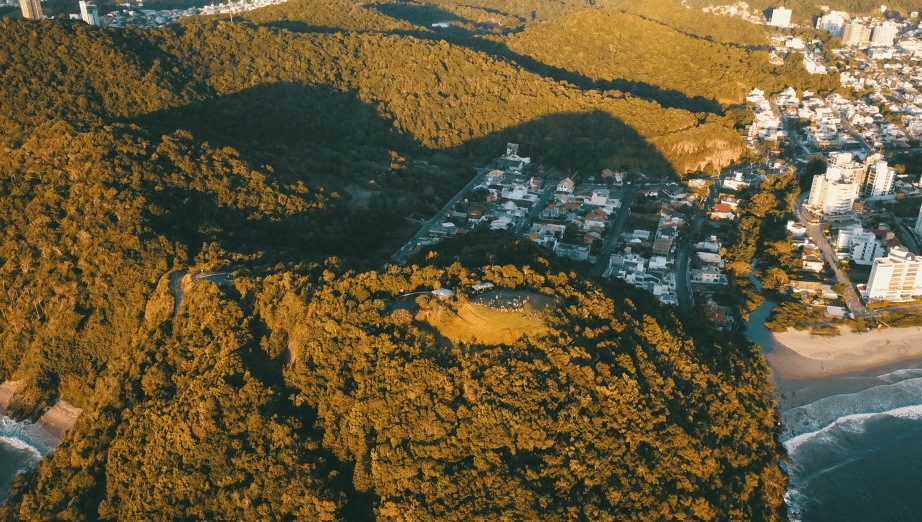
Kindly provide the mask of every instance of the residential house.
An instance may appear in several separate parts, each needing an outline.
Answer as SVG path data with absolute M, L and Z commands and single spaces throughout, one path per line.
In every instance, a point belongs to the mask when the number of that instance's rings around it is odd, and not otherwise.
M 653 253 L 656 254 L 663 255 L 668 254 L 677 235 L 677 229 L 674 227 L 658 227 L 653 246 Z
M 804 249 L 801 260 L 803 269 L 816 272 L 820 272 L 824 266 L 824 262 L 818 251 L 813 249 L 805 248 Z
M 603 231 L 607 223 L 607 216 L 604 210 L 596 208 L 590 211 L 583 219 L 582 229 L 589 231 Z
M 599 206 L 604 206 L 608 203 L 608 199 L 610 195 L 610 191 L 607 189 L 594 189 L 591 195 L 589 200 L 589 204 Z
M 545 219 L 556 220 L 561 219 L 565 214 L 563 209 L 561 205 L 549 204 L 546 208 L 541 211 L 540 217 Z
M 707 265 L 701 268 L 694 269 L 689 272 L 690 276 L 690 281 L 694 283 L 714 285 L 728 285 L 728 279 L 721 269 L 713 265 Z
M 556 191 L 559 192 L 568 194 L 572 193 L 575 187 L 575 182 L 571 178 L 567 177 L 558 183 Z
M 703 262 L 707 264 L 715 265 L 722 268 L 724 266 L 724 262 L 721 255 L 717 253 L 698 251 L 700 252 L 696 252 L 697 257 Z
M 736 215 L 733 207 L 725 204 L 720 203 L 714 205 L 713 209 L 710 213 L 710 217 L 713 219 L 723 219 L 734 220 L 736 219 Z

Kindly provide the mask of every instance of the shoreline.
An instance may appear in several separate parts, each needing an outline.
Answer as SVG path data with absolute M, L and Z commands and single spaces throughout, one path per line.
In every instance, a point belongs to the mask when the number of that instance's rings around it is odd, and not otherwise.
M 771 334 L 772 346 L 762 348 L 763 354 L 770 366 L 780 413 L 830 396 L 854 393 L 876 386 L 892 384 L 878 377 L 899 369 L 922 369 L 922 328 L 910 327 L 860 333 L 845 331 L 837 337 L 816 337 L 805 331 L 791 331 Z
M 47 410 L 35 423 L 60 443 L 66 433 L 74 424 L 82 412 L 82 409 L 76 407 L 64 400 L 58 400 L 56 404 Z M 19 380 L 0 383 L 0 415 L 7 415 L 10 403 L 20 384 Z
M 45 431 L 61 442 L 67 432 L 75 423 L 77 419 L 82 412 L 82 409 L 78 408 L 63 400 L 59 400 L 54 406 L 49 409 L 41 416 L 37 422 Z

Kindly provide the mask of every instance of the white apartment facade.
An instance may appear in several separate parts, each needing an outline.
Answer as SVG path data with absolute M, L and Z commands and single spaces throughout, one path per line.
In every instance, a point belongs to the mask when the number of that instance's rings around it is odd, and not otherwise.
M 892 194 L 896 172 L 894 168 L 888 166 L 887 162 L 881 159 L 873 162 L 869 167 L 864 186 L 864 193 L 865 197 L 878 197 Z
M 866 294 L 869 299 L 889 300 L 908 300 L 922 295 L 922 261 L 918 260 L 915 255 L 904 248 L 898 246 L 891 249 L 887 257 L 878 258 L 874 260 L 866 290 Z
M 830 36 L 834 36 L 841 37 L 846 23 L 849 18 L 848 13 L 840 11 L 833 11 L 825 15 L 821 16 L 817 19 L 816 28 L 819 30 L 825 30 L 829 32 Z
M 791 25 L 791 19 L 792 11 L 783 7 L 779 7 L 772 10 L 771 18 L 769 25 L 775 26 L 786 27 Z
M 877 47 L 890 47 L 892 46 L 897 33 L 897 27 L 895 23 L 890 21 L 887 21 L 875 26 L 872 32 L 871 39 L 871 45 Z
M 853 161 L 851 153 L 838 152 L 830 154 L 830 161 L 825 174 L 819 174 L 814 177 L 807 203 L 808 207 L 815 211 L 828 215 L 841 215 L 850 213 L 859 193 L 864 174 L 864 165 Z
M 920 211 L 918 216 L 913 230 L 918 238 L 922 238 L 922 208 L 920 208 Z

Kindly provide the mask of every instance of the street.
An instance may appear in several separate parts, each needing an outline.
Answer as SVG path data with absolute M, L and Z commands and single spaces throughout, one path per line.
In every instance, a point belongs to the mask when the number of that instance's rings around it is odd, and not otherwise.
M 848 307 L 854 317 L 870 317 L 874 315 L 865 308 L 862 300 L 855 290 L 848 276 L 839 268 L 838 261 L 835 251 L 824 234 L 822 228 L 822 224 L 809 222 L 803 215 L 802 203 L 805 196 L 801 195 L 793 204 L 793 209 L 799 220 L 807 229 L 807 234 L 811 241 L 816 245 L 824 260 L 832 269 L 838 282 L 847 284 L 847 289 L 844 296 Z
M 392 260 L 401 265 L 406 262 L 421 239 L 427 236 L 431 227 L 445 219 L 447 212 L 456 206 L 464 196 L 470 193 L 475 186 L 482 181 L 488 169 L 481 169 L 469 183 L 452 197 L 435 216 L 422 224 L 420 230 L 399 250 L 392 256 Z
M 616 217 L 612 222 L 611 229 L 599 254 L 596 261 L 596 268 L 599 273 L 604 273 L 608 266 L 610 258 L 614 249 L 619 243 L 619 239 L 622 232 L 630 215 L 630 208 L 634 198 L 640 187 L 639 185 L 630 185 L 622 191 L 621 204 Z
M 692 243 L 699 233 L 706 220 L 706 213 L 702 210 L 698 210 L 695 215 L 690 230 L 684 233 L 676 247 L 676 262 L 675 266 L 676 282 L 676 294 L 680 310 L 687 312 L 691 311 L 694 305 L 692 297 L 691 286 L 689 275 L 689 253 Z

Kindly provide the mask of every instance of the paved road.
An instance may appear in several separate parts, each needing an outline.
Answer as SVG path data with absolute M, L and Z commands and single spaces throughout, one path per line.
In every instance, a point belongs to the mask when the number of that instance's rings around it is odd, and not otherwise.
M 675 266 L 676 282 L 676 291 L 679 308 L 686 312 L 690 312 L 694 306 L 689 275 L 689 253 L 692 242 L 699 233 L 706 219 L 706 213 L 702 210 L 698 210 L 693 219 L 691 227 L 683 235 L 676 248 L 676 262 Z
M 615 218 L 612 222 L 612 225 L 605 242 L 597 258 L 596 269 L 600 274 L 604 273 L 608 266 L 610 258 L 614 249 L 619 243 L 619 239 L 630 215 L 630 207 L 636 194 L 641 187 L 637 185 L 629 185 L 622 191 L 621 201 L 621 205 Z
M 782 115 L 781 118 L 783 127 L 788 136 L 802 151 L 804 157 L 809 156 L 816 153 L 810 151 L 803 142 L 797 134 L 791 127 L 786 116 Z
M 804 217 L 802 209 L 802 198 L 798 198 L 794 205 L 794 211 L 801 223 L 806 226 L 808 236 L 817 247 L 826 263 L 832 268 L 837 281 L 847 285 L 847 290 L 844 296 L 849 309 L 855 317 L 869 317 L 874 315 L 866 309 L 860 297 L 855 290 L 849 278 L 839 267 L 836 253 L 826 237 L 822 230 L 822 224 L 811 223 Z
M 481 169 L 467 185 L 456 193 L 434 217 L 423 223 L 417 234 L 395 253 L 392 256 L 392 260 L 401 265 L 405 263 L 414 250 L 421 239 L 427 236 L 432 226 L 445 221 L 445 217 L 448 211 L 458 204 L 462 197 L 470 193 L 474 186 L 484 179 L 487 169 Z
M 545 208 L 552 197 L 556 189 L 556 185 L 547 180 L 547 185 L 537 201 L 533 206 L 529 213 L 528 218 L 522 221 L 518 226 L 516 230 L 516 234 L 523 235 L 529 231 L 525 229 L 534 223 L 541 211 Z

